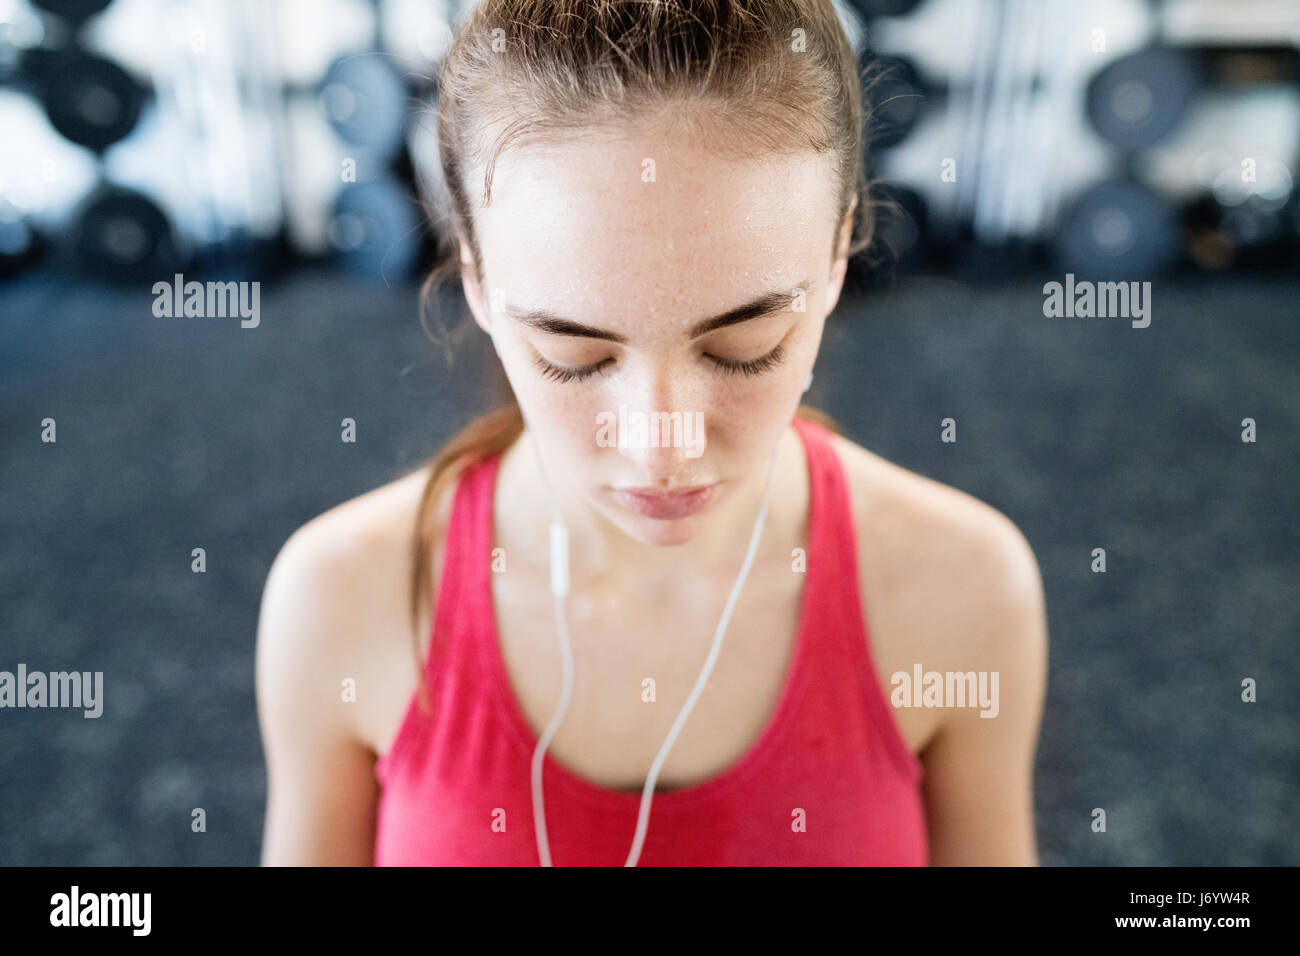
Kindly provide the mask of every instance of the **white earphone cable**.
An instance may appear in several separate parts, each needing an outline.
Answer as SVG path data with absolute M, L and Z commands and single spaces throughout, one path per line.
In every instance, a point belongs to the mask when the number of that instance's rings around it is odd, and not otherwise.
M 569 590 L 569 536 L 553 487 L 546 472 L 535 435 L 529 434 L 538 468 L 543 479 L 552 511 L 550 526 L 550 576 L 562 665 L 562 688 L 557 708 L 535 747 L 530 770 L 533 810 L 540 865 L 552 866 L 545 812 L 542 776 L 545 753 L 563 721 L 572 698 L 573 682 L 573 658 L 564 603 Z M 655 785 L 670 751 L 708 681 L 719 654 L 724 635 L 740 593 L 755 558 L 768 510 L 779 447 L 779 442 L 769 461 L 763 497 L 742 567 L 733 586 L 716 630 L 708 656 L 691 692 L 673 724 L 649 772 L 643 788 L 635 833 L 625 866 L 636 866 L 643 847 Z M 492 343 L 500 355 L 499 346 L 493 334 Z M 804 391 L 811 385 L 811 374 Z
M 572 696 L 573 680 L 573 659 L 565 611 L 565 601 L 569 588 L 569 563 L 568 530 L 561 515 L 534 436 L 530 435 L 539 470 L 542 474 L 552 508 L 552 516 L 550 524 L 550 574 L 563 672 L 561 694 L 556 710 L 539 740 L 534 752 L 531 765 L 531 778 L 533 810 L 541 866 L 552 866 L 546 822 L 542 781 L 544 755 L 566 714 Z
M 719 655 L 723 637 L 742 588 L 754 560 L 764 524 L 771 492 L 777 454 L 774 450 L 768 471 L 763 501 L 751 537 L 745 559 L 716 630 L 708 657 L 692 691 L 669 732 L 664 744 L 651 768 L 643 789 L 635 836 L 625 866 L 635 866 L 639 858 L 648 826 L 649 813 L 655 785 L 660 771 L 671 749 L 703 690 Z
M 541 866 L 552 866 L 545 815 L 542 777 L 545 753 L 565 716 L 572 697 L 573 681 L 573 659 L 565 609 L 569 580 L 568 532 L 558 509 L 552 488 L 534 438 L 533 448 L 552 506 L 550 530 L 551 587 L 555 605 L 556 626 L 560 641 L 563 674 L 561 693 L 556 710 L 536 746 L 531 763 L 531 778 L 535 827 Z M 692 690 L 669 732 L 649 772 L 643 789 L 635 834 L 625 866 L 636 866 L 643 846 L 654 789 L 660 770 L 706 684 L 718 657 L 724 635 L 740 593 L 754 560 L 768 510 L 777 455 L 775 448 L 769 463 L 762 503 L 752 532 L 744 562 L 732 589 L 715 633 L 709 654 Z

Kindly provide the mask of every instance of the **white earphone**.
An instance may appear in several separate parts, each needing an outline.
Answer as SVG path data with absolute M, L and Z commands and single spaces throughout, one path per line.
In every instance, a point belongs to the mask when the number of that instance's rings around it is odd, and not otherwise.
M 564 601 L 569 591 L 569 535 L 534 436 L 530 431 L 529 436 L 552 509 L 550 528 L 550 576 L 555 608 L 557 631 L 560 637 L 563 676 L 560 700 L 534 751 L 531 767 L 531 780 L 535 826 L 541 866 L 552 866 L 545 816 L 542 774 L 545 753 L 564 718 L 572 696 L 573 662 Z M 643 846 L 655 783 L 671 749 L 704 688 L 720 653 L 721 643 L 740 592 L 755 557 L 768 509 L 777 454 L 774 448 L 768 467 L 762 503 L 752 532 L 744 562 L 731 591 L 715 633 L 709 654 L 691 692 L 673 724 L 651 767 L 644 785 L 635 833 L 625 866 L 636 866 Z M 500 347 L 493 331 L 488 331 L 499 357 Z M 808 391 L 812 381 L 811 373 L 803 391 Z

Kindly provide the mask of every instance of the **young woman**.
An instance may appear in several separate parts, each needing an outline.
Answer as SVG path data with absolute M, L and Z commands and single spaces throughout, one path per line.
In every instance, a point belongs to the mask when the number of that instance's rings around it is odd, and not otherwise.
M 256 685 L 269 771 L 264 864 L 624 865 L 1036 865 L 1031 773 L 1045 685 L 1047 627 L 1038 564 L 1013 522 L 986 504 L 885 461 L 837 433 L 829 419 L 800 404 L 851 256 L 869 244 L 872 219 L 863 191 L 860 74 L 830 0 L 665 0 L 658 2 L 483 0 L 469 13 L 440 69 L 439 138 L 448 201 L 449 269 L 458 269 L 474 321 L 493 337 L 516 402 L 469 425 L 427 466 L 311 520 L 287 541 L 268 576 L 259 629 Z M 566 608 L 573 674 L 569 704 L 543 755 L 537 746 L 562 699 L 564 653 L 551 588 L 551 511 L 568 526 L 571 560 Z M 903 681 L 931 672 L 995 678 L 992 706 L 921 694 Z M 628 426 L 639 412 L 700 424 L 693 441 L 649 439 Z M 714 663 L 646 797 L 641 791 L 711 655 Z M 715 655 L 715 637 L 761 513 L 756 549 Z

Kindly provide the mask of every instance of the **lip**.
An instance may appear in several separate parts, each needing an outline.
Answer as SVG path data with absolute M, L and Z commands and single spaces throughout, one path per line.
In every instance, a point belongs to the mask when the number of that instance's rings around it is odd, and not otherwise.
M 613 488 L 615 495 L 625 506 L 643 516 L 660 520 L 674 520 L 686 517 L 700 511 L 712 498 L 718 486 L 714 483 L 666 492 L 650 488 Z

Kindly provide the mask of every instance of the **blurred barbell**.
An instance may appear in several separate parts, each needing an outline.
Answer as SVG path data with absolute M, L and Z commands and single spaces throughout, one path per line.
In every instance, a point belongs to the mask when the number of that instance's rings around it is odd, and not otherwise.
M 453 0 L 248 0 L 10 0 L 0 4 L 0 114 L 8 141 L 0 159 L 0 269 L 12 274 L 38 261 L 42 249 L 58 247 L 95 274 L 127 275 L 129 264 L 175 260 L 265 267 L 281 256 L 332 257 L 355 274 L 395 279 L 415 270 L 427 231 L 415 193 L 416 180 L 440 196 L 432 76 L 467 5 Z M 1058 267 L 1073 270 L 1156 271 L 1184 254 L 1203 269 L 1268 259 L 1254 252 L 1296 245 L 1299 235 L 1293 168 L 1300 155 L 1300 86 L 1293 1 L 1255 0 L 1232 16 L 1205 0 L 833 0 L 868 85 L 868 171 L 896 202 L 881 213 L 881 241 L 903 251 L 899 266 L 942 262 L 961 250 L 1041 247 Z M 1006 268 L 1019 257 L 995 254 L 979 260 Z

